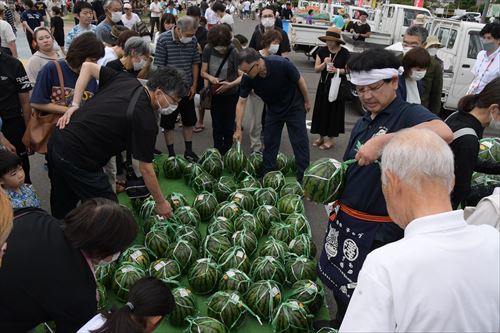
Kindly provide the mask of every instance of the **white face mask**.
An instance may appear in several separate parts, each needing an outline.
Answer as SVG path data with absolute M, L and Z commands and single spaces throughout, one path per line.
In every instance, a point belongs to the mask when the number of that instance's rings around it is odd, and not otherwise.
M 192 41 L 193 37 L 182 37 L 181 39 L 180 37 L 180 42 L 184 44 L 186 44 Z
M 500 120 L 496 120 L 497 117 L 494 117 L 492 113 L 490 113 L 490 122 L 489 127 L 493 129 L 500 130 Z
M 215 46 L 214 48 L 217 52 L 221 53 L 225 53 L 227 49 L 227 47 L 225 46 Z
M 403 47 L 403 54 L 405 54 L 413 48 L 411 47 Z
M 120 12 L 112 12 L 111 15 L 111 20 L 115 23 L 116 23 L 120 22 L 122 17 L 122 13 Z
M 268 28 L 274 26 L 275 22 L 275 19 L 273 18 L 262 18 L 261 22 L 264 27 Z
M 269 53 L 272 54 L 276 54 L 278 52 L 279 48 L 279 44 L 271 44 L 269 48 Z
M 416 81 L 422 80 L 425 76 L 426 74 L 426 70 L 419 71 L 417 70 L 411 69 L 412 73 L 410 77 L 412 79 Z
M 430 48 L 426 50 L 428 51 L 428 52 L 431 57 L 433 57 L 437 55 L 438 48 L 437 50 L 437 48 Z
M 105 266 L 103 265 L 108 265 L 117 260 L 118 260 L 119 257 L 121 253 L 119 252 L 118 252 L 114 254 L 113 255 L 111 259 L 111 261 L 101 260 L 98 262 L 98 265 Z
M 134 71 L 138 71 L 143 69 L 145 66 L 146 62 L 147 61 L 142 58 L 141 58 L 139 62 L 133 62 L 133 65 Z
M 177 109 L 178 105 L 179 104 L 169 104 L 167 107 L 163 108 L 157 100 L 158 110 L 161 115 L 168 115 L 172 113 Z M 166 99 L 166 98 L 164 95 L 163 97 Z M 167 101 L 168 103 L 168 100 Z

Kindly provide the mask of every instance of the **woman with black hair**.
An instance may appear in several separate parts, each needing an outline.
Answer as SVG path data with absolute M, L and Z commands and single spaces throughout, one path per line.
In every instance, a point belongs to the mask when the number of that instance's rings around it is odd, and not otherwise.
M 24 332 L 29 331 L 41 323 L 51 321 L 55 322 L 58 333 L 74 333 L 97 313 L 97 303 L 96 280 L 94 272 L 94 264 L 106 264 L 118 259 L 119 255 L 130 245 L 137 235 L 137 225 L 130 211 L 116 203 L 106 199 L 97 198 L 88 200 L 67 214 L 62 221 L 57 220 L 41 209 L 31 208 L 16 211 L 12 231 L 8 239 L 8 250 L 5 255 L 0 273 L 0 332 Z
M 138 280 L 132 287 L 128 295 L 126 304 L 120 308 L 114 307 L 109 311 L 104 312 L 95 316 L 76 333 L 148 333 L 152 332 L 157 328 L 164 316 L 172 312 L 175 308 L 175 300 L 168 286 L 163 282 L 153 277 L 148 277 Z
M 500 78 L 496 78 L 485 86 L 485 88 L 478 94 L 464 96 L 459 102 L 458 107 L 458 111 L 449 116 L 445 121 L 454 133 L 454 139 L 450 146 L 454 154 L 455 164 L 455 184 L 451 196 L 453 210 L 456 209 L 460 204 L 464 205 L 466 199 L 471 190 L 471 179 L 474 171 L 490 174 L 500 174 L 500 162 L 486 161 L 478 158 L 479 148 L 479 139 L 482 139 L 484 130 L 488 126 L 496 130 L 500 130 Z M 466 203 L 469 205 L 474 205 L 482 198 L 478 197 L 472 202 Z M 494 188 L 491 188 L 483 194 L 490 195 Z
M 422 81 L 426 74 L 427 68 L 430 66 L 431 58 L 428 52 L 424 48 L 418 47 L 414 47 L 405 54 L 402 61 L 404 72 L 403 74 L 399 76 L 399 83 L 397 93 L 399 97 L 409 103 L 417 104 L 421 104 L 421 99 L 424 89 Z

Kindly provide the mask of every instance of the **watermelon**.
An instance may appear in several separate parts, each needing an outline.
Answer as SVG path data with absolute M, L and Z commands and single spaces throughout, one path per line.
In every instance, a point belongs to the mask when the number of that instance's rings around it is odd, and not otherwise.
M 213 215 L 216 208 L 218 204 L 217 200 L 213 194 L 206 192 L 202 192 L 195 197 L 193 204 L 193 208 L 197 210 L 200 216 L 201 220 L 205 222 L 209 220 Z
M 199 164 L 201 164 L 206 160 L 212 158 L 219 159 L 223 159 L 222 155 L 221 154 L 217 148 L 207 148 L 200 157 L 199 162 Z
M 131 202 L 132 210 L 138 214 L 144 202 L 145 198 L 131 198 Z
M 227 200 L 227 197 L 237 189 L 237 184 L 234 179 L 233 177 L 226 176 L 222 176 L 219 180 L 215 186 L 214 191 L 215 194 L 217 198 L 217 200 L 221 202 Z
M 173 218 L 158 221 L 158 222 L 151 227 L 150 231 L 154 231 L 162 233 L 165 233 L 168 237 L 170 243 L 174 241 L 175 241 L 175 233 L 178 227 L 178 222 L 172 217 Z
M 284 153 L 280 152 L 279 152 L 276 159 L 276 169 L 280 171 L 284 174 L 287 174 L 288 170 L 288 160 L 287 156 Z
M 346 168 L 341 163 L 334 159 L 322 158 L 312 163 L 305 171 L 303 181 L 304 196 L 314 202 L 327 204 L 336 200 L 339 198 L 342 192 L 345 181 L 345 174 Z
M 103 286 L 109 286 L 113 276 L 115 268 L 115 264 L 113 261 L 112 263 L 101 265 L 96 265 L 94 269 L 97 282 Z
M 287 275 L 289 283 L 294 283 L 300 280 L 310 280 L 315 281 L 317 277 L 316 268 L 316 261 L 312 260 L 305 256 L 292 256 L 287 262 L 286 266 L 287 270 Z
M 287 174 L 291 175 L 295 175 L 297 171 L 295 158 L 293 155 L 287 157 Z
M 262 173 L 263 155 L 261 152 L 255 151 L 250 154 L 248 158 L 248 164 L 251 164 L 254 170 L 256 175 L 260 175 Z
M 145 270 L 141 267 L 135 264 L 129 263 L 124 263 L 115 271 L 112 282 L 112 287 L 116 296 L 122 301 L 126 301 L 127 296 L 130 288 L 140 279 L 146 276 Z
M 243 153 L 240 146 L 239 142 L 237 141 L 236 146 L 227 151 L 224 157 L 224 166 L 226 170 L 233 174 L 240 174 L 244 169 L 246 165 L 247 161 L 246 157 Z
M 245 272 L 237 269 L 228 269 L 223 275 L 219 283 L 219 290 L 231 290 L 236 291 L 242 294 L 246 293 L 252 283 L 252 281 Z
M 493 137 L 489 138 L 484 138 L 480 140 L 480 144 L 478 157 L 481 159 L 491 161 L 500 162 L 500 138 L 498 137 Z
M 321 285 L 317 284 L 310 280 L 302 280 L 295 282 L 292 286 L 292 291 L 287 300 L 294 300 L 298 301 L 303 304 L 307 309 L 309 313 L 313 314 L 317 313 L 323 304 L 324 298 L 324 291 Z
M 187 164 L 184 170 L 184 174 L 183 175 L 185 183 L 189 186 L 191 186 L 194 179 L 199 175 L 203 173 L 207 173 L 201 168 L 201 166 L 195 163 L 190 163 L 188 164 Z
M 293 253 L 299 256 L 304 256 L 312 259 L 315 258 L 316 253 L 317 249 L 315 244 L 310 236 L 306 234 L 300 234 L 292 240 L 289 244 L 289 249 L 290 253 Z
M 492 185 L 495 187 L 500 187 L 500 175 L 494 175 L 475 172 L 472 175 L 471 183 L 471 187 L 478 186 L 487 186 Z
M 172 293 L 174 297 L 176 304 L 175 308 L 169 316 L 169 322 L 174 326 L 182 326 L 188 324 L 187 317 L 194 316 L 196 313 L 195 302 L 191 290 L 181 287 L 179 287 L 172 290 Z
M 222 270 L 226 271 L 230 269 L 236 269 L 248 273 L 250 268 L 250 261 L 248 257 L 244 248 L 240 246 L 234 246 L 227 250 L 219 259 L 218 263 Z
M 144 245 L 154 254 L 156 258 L 160 258 L 164 255 L 170 244 L 170 240 L 165 228 L 154 228 L 145 235 Z
M 197 260 L 193 265 L 189 271 L 188 276 L 188 281 L 190 286 L 194 293 L 204 295 L 211 293 L 216 287 L 220 276 L 220 272 L 218 267 L 216 263 L 209 258 L 203 258 Z
M 222 256 L 222 254 L 232 247 L 231 243 L 225 232 L 220 231 L 207 235 L 204 240 L 203 245 L 204 252 L 207 257 L 211 258 L 216 261 Z
M 312 235 L 311 232 L 311 228 L 309 223 L 307 219 L 303 214 L 297 213 L 291 213 L 284 221 L 284 223 L 287 224 L 294 226 L 294 230 L 297 235 L 300 234 L 305 234 Z
M 163 161 L 159 158 L 154 158 L 156 159 L 153 159 L 152 163 L 155 174 L 157 178 L 160 176 L 160 171 L 163 165 Z
M 285 183 L 285 178 L 282 172 L 280 171 L 272 171 L 267 173 L 266 173 L 263 178 L 263 187 L 270 187 L 278 191 L 282 188 Z
M 165 223 L 170 222 L 175 224 L 178 221 L 166 219 L 165 217 L 158 215 L 152 215 L 143 221 L 143 230 L 144 234 L 146 234 L 150 231 L 152 227 L 158 223 Z
M 174 156 L 169 156 L 165 161 L 163 165 L 163 169 L 165 177 L 168 179 L 179 179 L 182 177 L 183 171 L 181 164 L 178 159 Z
M 292 213 L 304 213 L 304 204 L 301 196 L 294 194 L 287 194 L 278 200 L 277 206 L 282 218 L 285 219 Z
M 254 211 L 254 214 L 261 224 L 262 225 L 264 229 L 269 229 L 271 225 L 271 223 L 276 222 L 280 222 L 281 220 L 281 216 L 277 207 L 268 205 L 264 205 L 259 207 Z
M 179 225 L 176 230 L 175 239 L 180 240 L 185 240 L 189 242 L 196 249 L 200 247 L 202 238 L 200 231 L 196 227 L 189 225 Z
M 271 227 L 269 230 L 269 235 L 278 240 L 288 244 L 292 239 L 296 237 L 296 234 L 294 229 L 294 225 L 282 223 L 272 223 Z
M 304 192 L 301 185 L 296 181 L 294 182 L 285 184 L 281 189 L 279 195 L 280 193 L 280 197 L 282 197 L 288 194 L 296 194 L 302 196 Z
M 269 280 L 263 280 L 255 283 L 250 287 L 245 297 L 246 303 L 254 313 L 260 317 L 266 320 L 270 319 L 276 307 L 280 304 L 282 297 L 282 293 L 279 286 L 275 281 Z
M 187 201 L 184 195 L 180 193 L 175 192 L 171 192 L 173 193 L 168 194 L 165 198 L 169 203 L 171 207 L 173 212 L 174 212 L 180 207 L 188 205 Z
M 178 285 L 181 274 L 181 269 L 179 264 L 177 261 L 170 259 L 165 259 L 163 258 L 152 262 L 149 268 L 149 274 L 154 277 L 170 285 L 170 287 Z
M 308 314 L 303 304 L 295 300 L 285 302 L 279 305 L 274 314 L 272 320 L 273 332 L 278 333 L 282 333 L 295 332 L 293 333 L 305 332 L 305 333 L 309 332 L 312 322 L 311 318 Z
M 184 239 L 179 239 L 177 242 L 170 245 L 166 253 L 166 257 L 170 259 L 174 259 L 181 264 L 181 271 L 186 272 L 194 261 L 198 258 L 199 254 L 198 250 L 188 241 Z
M 234 231 L 234 226 L 233 221 L 222 216 L 216 216 L 218 217 L 213 217 L 211 221 L 208 226 L 207 231 L 208 234 L 219 233 L 217 232 L 222 233 L 227 237 L 229 237 Z
M 245 191 L 241 190 L 237 190 L 230 195 L 229 194 L 228 201 L 232 201 L 238 204 L 244 209 L 247 211 L 253 211 L 254 205 L 255 205 L 255 201 L 252 195 L 249 193 Z
M 247 230 L 251 231 L 258 237 L 262 236 L 263 230 L 262 226 L 260 222 L 254 215 L 247 212 L 244 212 L 244 213 L 237 217 L 234 221 L 234 230 L 237 231 Z
M 241 181 L 240 183 L 240 187 L 243 188 L 260 188 L 262 187 L 260 183 L 254 176 L 250 175 L 247 174 Z
M 287 254 L 287 244 L 281 241 L 277 240 L 272 237 L 270 237 L 264 244 L 261 248 L 259 252 L 260 257 L 261 256 L 271 256 L 275 258 L 284 261 Z
M 252 256 L 255 251 L 256 251 L 258 243 L 257 237 L 256 236 L 252 231 L 248 230 L 245 230 L 241 231 L 237 231 L 232 235 L 231 240 L 234 246 L 241 246 L 249 256 Z
M 216 157 L 215 155 L 211 155 L 213 156 L 207 158 L 201 162 L 199 162 L 203 170 L 213 177 L 218 179 L 221 175 L 223 171 L 223 162 L 222 157 Z
M 255 197 L 256 205 L 259 206 L 267 205 L 274 206 L 276 205 L 278 198 L 277 192 L 272 188 L 267 187 L 269 188 L 264 188 L 257 190 L 254 196 Z
M 183 206 L 178 208 L 175 212 L 175 218 L 181 223 L 187 225 L 191 225 L 196 227 L 200 224 L 201 219 L 200 215 L 196 209 L 189 206 Z
M 199 194 L 203 192 L 213 192 L 214 186 L 215 188 L 216 181 L 212 176 L 205 172 L 203 172 L 194 178 L 191 185 L 193 190 L 196 194 Z
M 338 333 L 338 330 L 333 328 L 328 327 L 324 327 L 322 328 L 315 333 Z
M 286 281 L 286 271 L 281 261 L 273 257 L 269 256 L 255 258 L 253 262 L 250 273 L 251 278 L 255 281 L 264 280 L 271 280 L 275 281 L 281 285 Z
M 156 209 L 156 203 L 153 197 L 149 196 L 148 198 L 144 199 L 140 209 L 139 211 L 139 215 L 144 222 L 147 219 L 151 216 L 156 214 L 155 207 Z
M 150 265 L 152 254 L 146 247 L 139 245 L 133 245 L 127 249 L 121 254 L 120 259 L 120 263 L 130 263 L 135 264 L 139 266 L 143 269 L 147 269 Z
M 233 220 L 240 215 L 243 211 L 242 207 L 237 203 L 233 201 L 229 201 L 220 204 L 216 211 L 215 216 L 222 216 L 227 218 Z
M 218 291 L 209 298 L 207 302 L 207 315 L 218 320 L 226 326 L 230 330 L 234 329 L 242 324 L 246 311 L 245 307 L 243 306 L 242 297 L 238 292 L 232 291 Z
M 98 300 L 97 309 L 100 311 L 105 309 L 107 305 L 108 300 L 107 297 L 107 290 L 105 286 L 98 282 L 97 285 L 97 290 L 99 298 Z
M 221 322 L 216 319 L 209 317 L 197 317 L 195 318 L 188 319 L 189 323 L 189 327 L 186 333 L 226 333 L 228 332 L 225 327 Z

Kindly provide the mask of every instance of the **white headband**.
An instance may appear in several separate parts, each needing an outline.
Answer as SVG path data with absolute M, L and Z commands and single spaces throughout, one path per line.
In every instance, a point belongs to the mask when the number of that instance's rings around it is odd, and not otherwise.
M 381 69 L 373 69 L 368 71 L 350 72 L 350 79 L 351 83 L 355 85 L 366 86 L 385 79 L 389 79 L 396 76 L 401 75 L 400 70 L 392 68 L 385 68 Z

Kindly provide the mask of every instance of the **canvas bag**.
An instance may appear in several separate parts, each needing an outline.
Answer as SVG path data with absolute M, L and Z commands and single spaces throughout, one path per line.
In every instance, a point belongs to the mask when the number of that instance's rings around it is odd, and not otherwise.
M 331 83 L 328 96 L 328 102 L 332 102 L 336 101 L 338 96 L 341 83 L 340 70 L 338 68 L 335 74 L 331 79 Z

